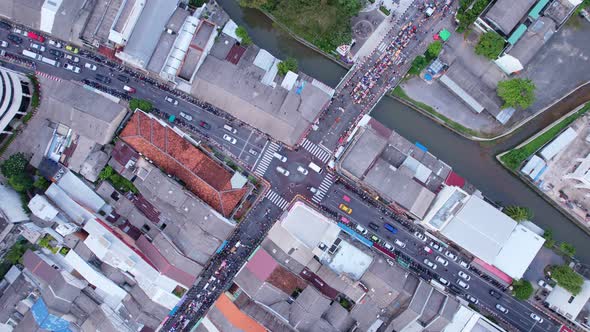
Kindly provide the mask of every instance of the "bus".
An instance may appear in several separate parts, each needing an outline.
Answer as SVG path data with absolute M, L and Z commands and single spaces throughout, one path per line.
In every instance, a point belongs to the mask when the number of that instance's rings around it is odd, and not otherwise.
M 60 62 L 57 61 L 53 59 L 45 57 L 42 57 L 41 61 L 45 63 L 56 67 L 60 67 Z
M 42 60 L 43 57 L 41 55 L 31 51 L 27 50 L 23 50 L 22 53 L 24 55 L 35 60 Z

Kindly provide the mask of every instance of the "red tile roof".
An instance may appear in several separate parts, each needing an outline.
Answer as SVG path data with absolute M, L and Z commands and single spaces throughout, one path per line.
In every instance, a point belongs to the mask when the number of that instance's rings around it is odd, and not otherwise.
M 136 242 L 137 246 L 154 265 L 159 272 L 178 282 L 182 285 L 188 287 L 192 286 L 196 280 L 196 276 L 189 273 L 171 264 L 160 252 L 143 234 Z
M 450 186 L 456 186 L 462 188 L 465 184 L 465 180 L 455 172 L 451 171 L 445 181 L 446 184 Z
M 136 160 L 139 158 L 139 154 L 134 150 L 122 141 L 118 140 L 113 150 L 111 155 L 113 159 L 117 161 L 124 168 L 130 160 Z M 123 169 L 115 170 L 120 173 Z
M 235 65 L 237 65 L 242 56 L 245 52 L 246 50 L 247 49 L 239 45 L 236 44 L 232 46 L 225 59 L 229 62 Z
M 224 216 L 229 216 L 246 193 L 248 188 L 232 189 L 231 182 L 232 174 L 178 134 L 171 128 L 150 117 L 143 112 L 137 111 L 120 134 L 121 139 L 170 174 L 177 177 L 185 183 L 186 187 Z

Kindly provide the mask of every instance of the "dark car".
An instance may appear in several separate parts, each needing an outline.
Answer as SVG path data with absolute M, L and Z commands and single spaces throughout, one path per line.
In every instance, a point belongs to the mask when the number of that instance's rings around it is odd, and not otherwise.
M 463 292 L 463 289 L 459 287 L 454 284 L 450 284 L 449 286 L 449 290 L 454 293 L 459 294 Z
M 498 299 L 498 300 L 502 297 L 500 293 L 494 290 L 490 290 L 489 293 L 490 295 L 496 299 Z
M 2 21 L 0 21 L 0 28 L 8 30 L 10 30 L 12 27 L 9 23 Z
M 203 128 L 208 130 L 211 129 L 210 123 L 209 125 L 208 123 L 204 121 L 200 121 L 199 123 L 199 127 L 200 126 Z
M 10 34 L 6 37 L 10 40 L 15 43 L 20 44 L 24 41 L 23 40 L 22 38 L 18 36 L 13 34 Z
M 108 84 L 112 81 L 111 80 L 109 77 L 104 76 L 100 74 L 96 74 L 96 80 L 103 83 Z
M 398 231 L 394 226 L 388 223 L 385 223 L 384 226 L 385 230 L 386 229 L 393 234 L 396 234 Z
M 370 228 L 375 231 L 377 231 L 379 229 L 379 225 L 376 224 L 372 222 L 371 222 L 368 224 L 369 228 Z
M 64 53 L 62 51 L 54 49 L 49 49 L 48 53 L 49 52 L 52 55 L 58 58 L 62 58 L 64 55 Z
M 126 75 L 119 74 L 118 76 L 117 74 L 117 79 L 120 81 L 124 83 L 129 83 L 130 80 L 129 77 L 125 76 Z

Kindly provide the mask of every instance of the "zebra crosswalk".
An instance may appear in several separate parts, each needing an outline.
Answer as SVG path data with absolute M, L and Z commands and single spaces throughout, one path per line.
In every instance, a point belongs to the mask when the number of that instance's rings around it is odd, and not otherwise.
M 264 176 L 265 173 L 273 159 L 273 154 L 279 150 L 280 146 L 280 145 L 274 142 L 270 141 L 270 142 L 266 149 L 264 153 L 258 162 L 255 168 L 254 173 L 260 176 Z
M 313 155 L 318 158 L 324 163 L 325 163 L 329 160 L 332 155 L 332 153 L 326 149 L 317 145 L 314 143 L 310 141 L 305 138 L 301 144 L 302 147 Z
M 383 43 L 382 41 L 378 48 L 378 51 L 381 53 L 385 51 L 388 45 L 384 40 Z
M 325 177 L 322 181 L 317 191 L 312 198 L 312 201 L 317 204 L 319 204 L 322 200 L 332 185 L 334 181 L 334 175 L 331 173 L 327 172 Z
M 284 210 L 288 205 L 288 201 L 272 190 L 269 190 L 265 196 L 267 198 L 281 209 Z

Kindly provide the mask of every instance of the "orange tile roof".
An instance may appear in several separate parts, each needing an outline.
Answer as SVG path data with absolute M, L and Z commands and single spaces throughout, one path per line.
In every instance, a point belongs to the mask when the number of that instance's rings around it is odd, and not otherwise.
M 185 183 L 186 187 L 224 216 L 228 217 L 247 192 L 247 188 L 232 189 L 231 182 L 232 174 L 196 147 L 187 141 L 169 127 L 150 117 L 141 111 L 136 111 L 119 136 L 125 142 L 170 174 L 177 177 Z
M 265 332 L 267 331 L 265 327 L 241 311 L 237 307 L 229 298 L 226 294 L 222 294 L 215 303 L 216 308 L 218 309 L 233 326 L 245 332 Z

